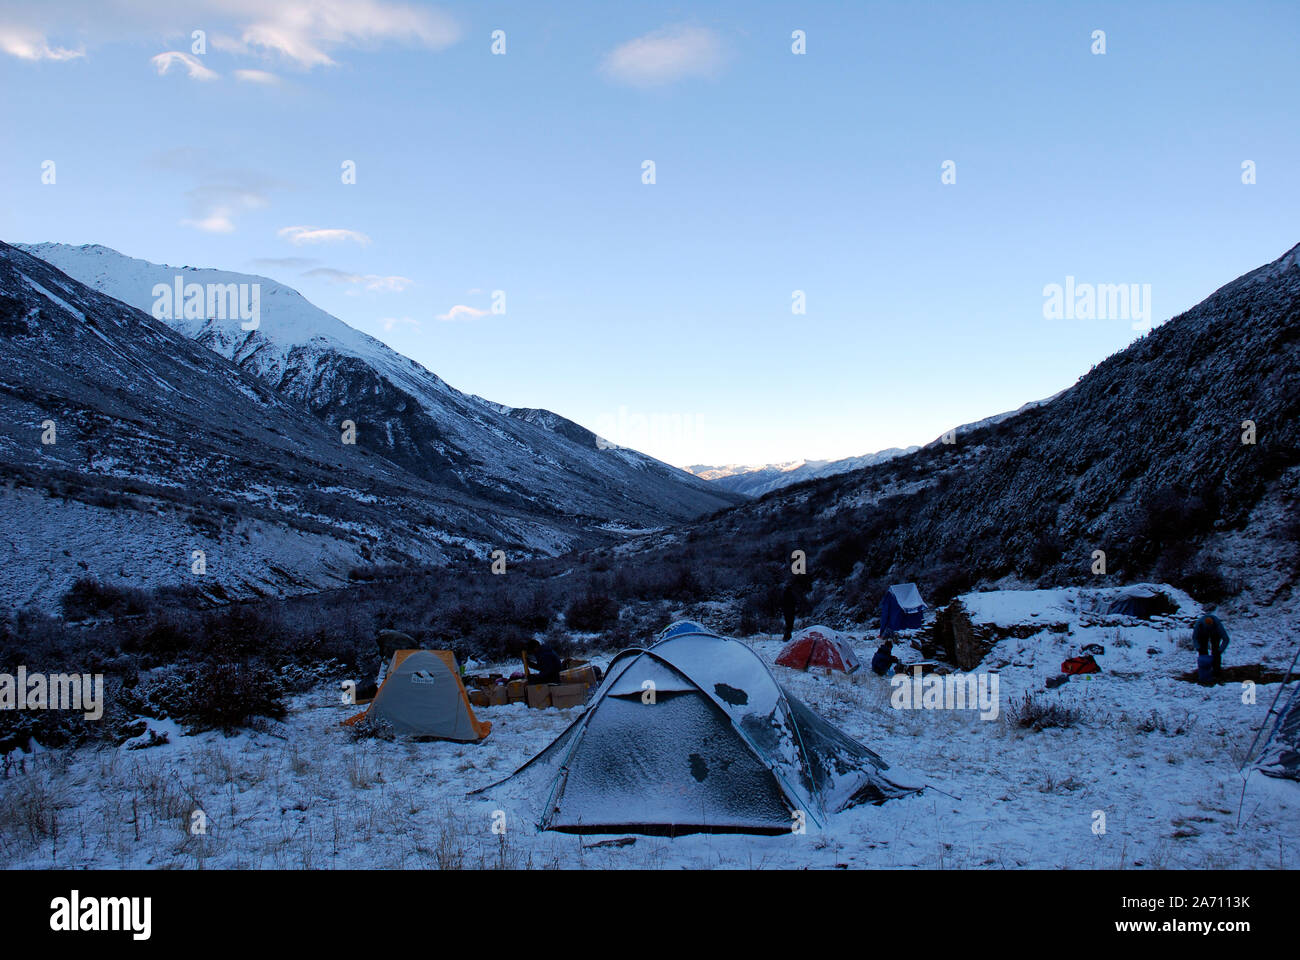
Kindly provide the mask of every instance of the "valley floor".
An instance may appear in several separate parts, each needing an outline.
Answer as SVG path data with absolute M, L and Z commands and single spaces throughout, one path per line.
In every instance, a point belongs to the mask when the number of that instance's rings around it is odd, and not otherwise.
M 493 812 L 509 804 L 465 793 L 505 777 L 559 734 L 579 710 L 530 711 L 521 705 L 476 710 L 494 729 L 484 743 L 350 741 L 340 721 L 353 712 L 330 687 L 297 697 L 285 722 L 228 738 L 214 732 L 185 737 L 165 722 L 171 743 L 143 750 L 108 748 L 37 752 L 0 782 L 0 865 L 12 868 L 966 868 L 1193 868 L 1293 869 L 1300 866 L 1300 785 L 1252 773 L 1245 782 L 1237 769 L 1279 687 L 1259 685 L 1256 704 L 1244 704 L 1240 683 L 1206 688 L 1174 678 L 1195 665 L 1181 623 L 1155 627 L 1131 620 L 1126 626 L 1086 627 L 1003 642 L 987 662 L 1001 662 L 999 718 L 984 721 L 973 711 L 894 710 L 888 681 L 868 672 L 827 676 L 773 668 L 792 693 L 885 757 L 938 789 L 832 816 L 827 828 L 778 837 L 696 835 L 673 839 L 639 837 L 628 846 L 588 846 L 610 837 L 540 833 L 509 808 L 505 835 L 492 833 Z M 1283 619 L 1264 617 L 1228 623 L 1235 639 L 1227 662 L 1286 666 L 1295 639 L 1281 633 Z M 1075 727 L 1032 731 L 1010 725 L 1006 709 L 1028 690 L 1082 709 Z M 1105 644 L 1104 673 L 1044 693 L 1043 684 L 1065 658 L 1089 641 Z M 781 644 L 774 637 L 756 637 L 753 645 L 770 664 Z M 189 833 L 196 808 L 207 818 L 206 837 Z M 870 658 L 872 639 L 856 637 L 858 653 Z M 1105 833 L 1094 833 L 1098 810 L 1105 815 Z

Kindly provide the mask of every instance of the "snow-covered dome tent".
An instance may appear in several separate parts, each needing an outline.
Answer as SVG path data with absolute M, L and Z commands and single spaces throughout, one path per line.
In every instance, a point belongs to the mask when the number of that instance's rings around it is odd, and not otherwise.
M 610 664 L 604 681 L 581 716 L 549 746 L 505 780 L 477 791 L 501 800 L 509 792 L 539 828 L 574 833 L 629 832 L 662 835 L 708 832 L 787 833 L 802 818 L 810 826 L 824 826 L 828 815 L 858 804 L 883 802 L 918 790 L 885 775 L 889 764 L 784 691 L 755 651 L 736 640 L 694 632 L 665 640 L 648 649 L 624 650 Z
M 775 661 L 776 665 L 807 671 L 811 666 L 852 673 L 859 669 L 861 664 L 848 639 L 832 629 L 823 625 L 816 625 L 800 630 L 779 652 Z
M 714 636 L 718 635 L 712 630 L 695 621 L 689 620 L 678 620 L 663 629 L 657 636 L 656 643 L 675 637 L 694 633 Z
M 1255 767 L 1269 776 L 1300 781 L 1300 687 L 1295 687 L 1266 741 Z
M 1134 617 L 1146 620 L 1158 615 L 1178 612 L 1180 606 L 1166 593 L 1149 584 L 1137 584 L 1120 591 L 1108 608 L 1107 613 Z

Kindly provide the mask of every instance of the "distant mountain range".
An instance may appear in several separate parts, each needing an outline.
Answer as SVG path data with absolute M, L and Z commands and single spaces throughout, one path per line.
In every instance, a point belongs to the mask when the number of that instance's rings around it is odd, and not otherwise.
M 0 600 L 46 603 L 78 575 L 89 573 L 143 587 L 178 581 L 235 594 L 311 589 L 345 580 L 352 568 L 385 563 L 437 563 L 498 548 L 517 554 L 555 554 L 693 518 L 743 499 L 637 451 L 600 444 L 593 433 L 549 411 L 511 409 L 458 392 L 425 368 L 313 306 L 293 289 L 260 276 L 150 264 L 100 246 L 0 245 L 0 469 L 8 484 L 0 508 L 10 533 Z M 186 285 L 258 284 L 261 316 L 256 330 L 242 329 L 239 315 L 154 318 L 155 288 L 180 279 Z M 190 555 L 207 547 L 207 579 L 190 577 Z M 55 426 L 56 443 L 41 444 L 41 423 Z M 353 444 L 345 442 L 345 420 L 354 427 Z
M 1291 602 L 1300 569 L 1300 251 L 1299 247 L 1221 287 L 1199 304 L 1155 328 L 1046 401 L 958 429 L 952 445 L 940 440 L 874 465 L 785 487 L 691 526 L 694 562 L 706 566 L 731 595 L 759 596 L 785 573 L 791 549 L 804 549 L 822 606 L 818 616 L 870 617 L 889 583 L 916 581 L 926 599 L 947 598 L 981 584 L 1111 584 L 1153 579 L 1181 586 L 1199 599 L 1226 598 L 1242 590 L 1251 603 Z M 624 568 L 660 567 L 680 552 L 680 537 L 670 532 L 646 537 L 617 555 Z
M 915 446 L 907 448 L 892 448 L 867 455 L 836 460 L 802 460 L 762 465 L 747 465 L 733 464 L 717 466 L 695 465 L 687 467 L 688 471 L 722 489 L 755 497 L 807 480 L 830 476 L 870 466 L 919 449 Z
M 802 482 L 834 476 L 877 465 L 921 449 L 917 444 L 906 448 L 890 448 L 865 455 L 834 460 L 802 460 L 763 465 L 745 465 L 733 464 L 720 466 L 696 465 L 687 467 L 688 471 L 722 489 L 755 497 Z M 955 437 L 976 429 L 997 423 L 1053 400 L 1055 396 L 1045 400 L 1026 403 L 1016 410 L 1002 413 L 955 428 Z

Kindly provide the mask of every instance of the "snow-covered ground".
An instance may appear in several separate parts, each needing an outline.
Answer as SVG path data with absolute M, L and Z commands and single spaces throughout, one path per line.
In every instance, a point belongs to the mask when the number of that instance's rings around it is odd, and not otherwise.
M 297 698 L 285 723 L 227 738 L 215 732 L 186 737 L 164 722 L 171 743 L 142 750 L 107 748 L 36 753 L 0 782 L 0 864 L 12 867 L 270 868 L 391 867 L 744 868 L 839 867 L 1020 868 L 1295 868 L 1300 865 L 1300 785 L 1253 774 L 1244 782 L 1237 769 L 1279 686 L 1260 685 L 1254 704 L 1245 703 L 1239 683 L 1206 688 L 1174 678 L 1194 667 L 1186 620 L 1097 622 L 1072 614 L 1069 630 L 1003 640 L 983 665 L 999 665 L 1001 714 L 985 721 L 974 711 L 893 709 L 889 682 L 868 672 L 830 676 L 773 668 L 779 681 L 841 728 L 938 789 L 833 815 L 826 829 L 775 837 L 696 835 L 673 839 L 638 836 L 630 846 L 590 846 L 612 837 L 538 833 L 500 798 L 465 795 L 504 777 L 553 740 L 580 709 L 533 711 L 519 705 L 475 710 L 494 727 L 484 743 L 350 741 L 340 721 L 353 711 L 328 687 Z M 1282 617 L 1228 618 L 1233 640 L 1226 662 L 1287 667 L 1295 640 L 1281 631 Z M 1008 722 L 1007 707 L 1029 691 L 1083 710 L 1074 727 L 1025 730 Z M 1103 674 L 1044 690 L 1062 660 L 1087 643 L 1101 643 Z M 1041 597 L 1056 618 L 1088 604 L 1062 590 Z M 770 664 L 782 644 L 776 637 L 758 637 L 752 645 Z M 985 601 L 1031 617 L 1026 596 Z M 859 655 L 869 660 L 875 641 L 849 631 Z M 189 833 L 195 809 L 207 817 L 207 836 Z M 496 810 L 505 809 L 506 833 L 492 832 Z

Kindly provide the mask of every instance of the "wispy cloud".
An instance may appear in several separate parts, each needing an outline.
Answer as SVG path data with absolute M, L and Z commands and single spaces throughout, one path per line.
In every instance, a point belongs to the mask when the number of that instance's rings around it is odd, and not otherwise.
M 386 41 L 394 41 L 435 50 L 443 49 L 459 40 L 460 30 L 450 16 L 431 8 L 382 0 L 281 0 L 275 4 L 256 3 L 257 13 L 249 21 L 242 24 L 238 37 L 216 36 L 213 45 L 232 52 L 257 52 L 278 55 L 304 69 L 337 64 L 331 52 L 346 47 L 372 47 Z M 254 5 L 245 1 L 231 4 L 246 7 Z
M 452 321 L 477 318 L 486 315 L 488 311 L 461 304 L 457 304 L 452 307 L 444 314 L 437 315 L 437 319 L 441 321 Z
M 180 224 L 206 233 L 232 233 L 236 230 L 233 219 L 233 212 L 230 208 L 220 207 L 211 211 L 208 215 L 198 218 L 188 218 L 180 220 Z
M 64 61 L 78 58 L 84 56 L 84 48 L 72 49 L 52 46 L 42 32 L 17 26 L 0 25 L 0 51 L 24 60 L 33 61 L 45 60 Z
M 635 86 L 653 86 L 669 84 L 690 76 L 712 76 L 718 71 L 724 60 L 723 44 L 717 34 L 707 28 L 688 26 L 675 26 L 656 31 L 626 42 L 617 47 L 604 58 L 601 69 L 612 79 Z
M 269 181 L 254 173 L 234 170 L 208 174 L 203 181 L 185 194 L 190 207 L 190 217 L 182 220 L 181 225 L 209 233 L 232 233 L 236 228 L 235 218 L 244 211 L 265 208 L 269 203 Z
M 219 74 L 204 65 L 198 58 L 193 55 L 177 51 L 169 51 L 153 56 L 150 61 L 154 66 L 160 76 L 168 73 L 173 66 L 179 65 L 185 69 L 190 79 L 202 81 L 211 81 L 219 79 Z
M 379 321 L 385 331 L 391 331 L 400 326 L 411 326 L 419 328 L 420 324 L 419 320 L 406 316 L 396 317 L 383 318 Z
M 327 267 L 319 267 L 305 272 L 303 276 L 321 277 L 337 283 L 358 287 L 373 292 L 402 292 L 414 282 L 409 278 L 398 276 L 385 276 L 373 274 L 361 275 Z
M 197 20 L 208 30 L 210 48 L 260 58 L 275 58 L 301 69 L 336 65 L 339 52 L 351 49 L 374 49 L 389 42 L 442 51 L 460 38 L 462 32 L 453 18 L 441 10 L 419 3 L 382 0 L 191 0 L 184 4 L 169 0 L 47 0 L 43 3 L 7 4 L 0 11 L 0 52 L 27 60 L 66 60 L 81 56 L 84 52 L 53 45 L 49 36 L 75 30 L 100 44 L 137 41 L 141 34 L 188 37 Z M 265 82 L 269 80 L 239 77 L 247 82 Z
M 238 81 L 263 85 L 278 85 L 281 81 L 279 76 L 268 71 L 253 69 L 236 69 L 234 75 Z
M 294 245 L 325 243 L 332 243 L 350 240 L 362 245 L 370 244 L 370 238 L 363 233 L 349 229 L 335 228 L 321 228 L 313 226 L 290 226 L 279 229 L 278 235 Z
M 321 262 L 315 258 L 293 257 L 284 257 L 282 258 L 256 258 L 249 261 L 251 265 L 261 268 L 284 269 L 305 269 L 316 265 Z

